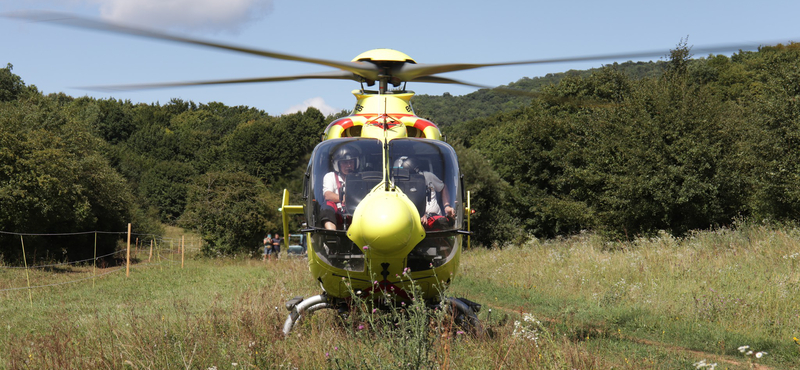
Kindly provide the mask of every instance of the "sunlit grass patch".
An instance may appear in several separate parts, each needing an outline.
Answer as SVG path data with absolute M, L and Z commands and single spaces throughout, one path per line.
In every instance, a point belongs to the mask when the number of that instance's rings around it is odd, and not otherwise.
M 694 233 L 684 238 L 676 238 L 664 233 L 652 238 L 641 238 L 625 243 L 605 241 L 590 233 L 559 240 L 532 240 L 524 245 L 495 250 L 474 250 L 466 252 L 462 269 L 465 277 L 454 284 L 453 289 L 460 294 L 477 293 L 476 301 L 533 311 L 536 316 L 550 319 L 568 336 L 579 338 L 582 333 L 594 331 L 606 336 L 619 330 L 626 339 L 651 341 L 728 356 L 736 355 L 736 343 L 754 343 L 771 353 L 789 353 L 791 348 L 777 338 L 791 338 L 800 326 L 800 296 L 792 293 L 798 291 L 797 261 L 790 256 L 800 252 L 800 230 L 792 228 L 776 229 L 767 225 L 740 224 L 735 228 Z M 775 355 L 790 363 L 790 357 Z
M 218 368 L 395 368 L 409 363 L 420 368 L 459 369 L 513 368 L 562 369 L 690 369 L 717 363 L 716 369 L 748 369 L 751 363 L 776 369 L 800 369 L 800 320 L 798 316 L 797 275 L 800 231 L 790 228 L 775 229 L 761 225 L 743 225 L 736 229 L 723 229 L 674 238 L 665 234 L 624 243 L 609 243 L 590 233 L 557 240 L 532 240 L 524 245 L 494 250 L 475 249 L 464 253 L 460 270 L 446 295 L 467 298 L 483 305 L 480 318 L 488 334 L 480 338 L 454 325 L 443 312 L 413 311 L 414 302 L 396 313 L 397 317 L 374 315 L 371 309 L 361 309 L 364 316 L 342 323 L 335 310 L 321 310 L 304 319 L 286 338 L 281 330 L 288 313 L 283 304 L 292 297 L 320 294 L 304 259 L 285 259 L 264 263 L 258 258 L 188 258 L 184 269 L 176 263 L 133 268 L 129 279 L 122 272 L 87 282 L 33 290 L 30 301 L 26 290 L 0 295 L 0 368 Z M 769 355 L 749 358 L 737 350 L 743 343 Z M 41 284 L 52 280 L 52 275 L 38 273 L 33 279 Z M 2 277 L 18 279 L 11 271 Z M 411 317 L 402 311 L 421 314 Z

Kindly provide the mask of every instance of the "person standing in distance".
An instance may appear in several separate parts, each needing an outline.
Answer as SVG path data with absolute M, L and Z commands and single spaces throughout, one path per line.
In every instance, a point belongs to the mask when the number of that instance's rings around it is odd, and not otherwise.
M 280 237 L 280 234 L 276 233 L 272 239 L 272 252 L 274 255 L 276 260 L 279 259 L 280 251 L 280 246 L 283 240 L 284 239 Z
M 266 234 L 263 239 L 263 245 L 262 243 L 263 251 L 263 256 L 262 261 L 266 262 L 267 259 L 270 254 L 272 247 L 272 239 L 270 238 L 270 234 Z

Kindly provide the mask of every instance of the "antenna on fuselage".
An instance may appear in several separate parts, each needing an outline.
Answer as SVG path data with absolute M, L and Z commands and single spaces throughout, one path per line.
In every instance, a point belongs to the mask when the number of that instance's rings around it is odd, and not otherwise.
M 387 125 L 386 119 L 388 116 L 388 98 L 384 96 L 384 112 L 383 116 L 384 122 L 383 121 L 384 133 L 384 153 L 386 153 L 386 159 L 384 164 L 386 169 L 386 178 L 384 179 L 385 185 L 384 190 L 388 192 L 390 190 L 391 174 L 391 160 L 388 156 L 388 148 Z

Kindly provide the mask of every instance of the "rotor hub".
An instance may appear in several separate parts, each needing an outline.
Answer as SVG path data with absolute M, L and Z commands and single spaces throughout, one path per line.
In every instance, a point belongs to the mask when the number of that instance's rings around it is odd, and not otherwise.
M 371 62 L 379 65 L 382 62 L 387 62 L 410 63 L 416 64 L 415 60 L 406 54 L 393 49 L 383 48 L 374 49 L 361 53 L 352 60 L 354 62 Z

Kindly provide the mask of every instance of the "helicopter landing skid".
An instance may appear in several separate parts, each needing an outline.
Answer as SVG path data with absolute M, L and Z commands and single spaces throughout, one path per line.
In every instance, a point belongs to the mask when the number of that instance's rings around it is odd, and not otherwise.
M 286 302 L 286 308 L 290 312 L 283 326 L 283 332 L 286 337 L 289 334 L 299 319 L 306 315 L 318 310 L 326 308 L 332 308 L 335 306 L 328 302 L 327 294 L 322 294 L 305 299 L 302 297 L 296 297 Z
M 446 297 L 446 303 L 448 303 L 454 314 L 454 322 L 458 325 L 466 330 L 470 330 L 477 337 L 483 337 L 484 333 L 484 328 L 476 314 L 481 310 L 481 305 L 465 298 Z
M 286 337 L 302 317 L 321 309 L 339 307 L 333 302 L 330 301 L 325 293 L 305 299 L 302 297 L 296 297 L 286 302 L 285 306 L 289 312 L 289 314 L 283 326 L 283 332 Z M 481 305 L 464 298 L 447 297 L 443 303 L 447 304 L 445 308 L 453 311 L 455 323 L 466 330 L 470 330 L 475 336 L 482 337 L 484 333 L 484 329 L 476 314 L 481 310 Z M 428 308 L 440 308 L 439 303 Z

